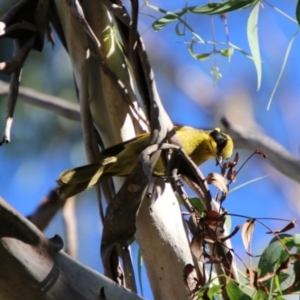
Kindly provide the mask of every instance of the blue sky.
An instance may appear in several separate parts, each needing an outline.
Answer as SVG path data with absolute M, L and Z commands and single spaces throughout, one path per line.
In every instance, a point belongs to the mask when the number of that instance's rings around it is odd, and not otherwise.
M 230 61 L 218 55 L 200 63 L 189 55 L 186 42 L 190 41 L 189 33 L 184 37 L 175 34 L 175 24 L 170 24 L 158 32 L 154 32 L 150 26 L 155 17 L 161 16 L 145 6 L 141 8 L 140 31 L 145 42 L 154 70 L 159 91 L 163 102 L 174 123 L 190 125 L 201 128 L 211 128 L 217 126 L 220 116 L 225 113 L 233 120 L 266 133 L 280 143 L 295 156 L 299 156 L 299 143 L 300 139 L 299 124 L 300 111 L 299 56 L 299 36 L 295 40 L 283 74 L 269 111 L 266 107 L 278 76 L 290 39 L 298 29 L 298 25 L 281 15 L 264 2 L 264 7 L 260 11 L 258 27 L 262 61 L 262 82 L 260 90 L 256 91 L 257 83 L 256 72 L 252 61 L 236 51 Z M 18 102 L 12 134 L 12 143 L 0 148 L 0 159 L 3 172 L 0 173 L 0 195 L 22 213 L 26 215 L 30 214 L 49 190 L 55 186 L 55 180 L 60 172 L 67 168 L 80 165 L 86 162 L 81 136 L 80 124 Z M 274 217 L 297 219 L 300 211 L 298 196 L 298 185 L 280 174 L 261 158 L 255 157 L 243 169 L 233 187 L 262 176 L 268 175 L 268 177 L 239 189 L 230 195 L 223 205 L 229 212 L 254 217 Z M 71 65 L 57 38 L 53 51 L 49 44 L 45 46 L 43 53 L 32 52 L 26 62 L 23 74 L 22 85 L 62 97 L 77 102 L 73 88 Z M 78 220 L 78 231 L 80 244 L 78 256 L 80 261 L 101 272 L 102 269 L 99 256 L 99 248 L 101 229 L 96 201 L 91 190 L 78 196 L 76 213 Z M 244 10 L 227 15 L 230 41 L 246 51 L 250 52 L 246 34 L 246 25 L 250 10 Z M 211 19 L 205 16 L 195 15 L 187 17 L 187 21 L 205 39 L 212 40 Z M 266 230 L 257 226 L 254 240 L 253 251 L 259 253 L 271 238 L 263 234 Z M 46 230 L 46 235 L 50 237 L 57 233 L 63 236 L 64 232 L 60 212 Z M 185 1 L 151 1 L 152 5 L 157 5 L 167 10 L 173 10 L 184 6 Z M 226 41 L 223 22 L 219 17 L 213 16 L 216 40 Z M 296 1 L 275 1 L 271 4 L 281 7 L 289 15 L 294 18 Z M 215 85 L 209 70 L 214 66 L 218 66 L 223 76 Z M 216 169 L 213 162 L 208 162 L 200 169 L 206 174 Z M 211 45 L 196 45 L 194 51 L 198 53 L 211 51 Z M 247 259 L 243 254 L 240 236 L 236 236 L 233 240 L 241 256 Z M 240 154 L 240 162 L 246 159 L 251 153 L 237 149 Z M 0 60 L 9 56 L 9 50 L 4 51 L 0 43 Z M 4 121 L 4 104 L 1 100 L 1 125 Z M 64 132 L 64 137 L 55 137 L 55 132 L 58 128 Z M 282 223 L 268 222 L 275 229 L 283 227 Z M 233 218 L 233 226 L 243 222 L 243 219 Z M 32 72 L 30 63 L 38 63 L 39 67 Z M 193 5 L 206 2 L 202 1 L 189 1 L 187 5 Z M 146 288 L 145 297 L 151 298 L 150 291 Z M 133 253 L 136 261 L 137 248 L 133 247 Z

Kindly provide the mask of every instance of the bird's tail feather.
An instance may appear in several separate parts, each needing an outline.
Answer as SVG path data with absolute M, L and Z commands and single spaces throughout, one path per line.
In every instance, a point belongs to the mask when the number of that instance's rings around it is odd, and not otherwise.
M 87 181 L 85 182 L 83 182 L 75 184 L 70 185 L 68 184 L 62 184 L 57 188 L 57 192 L 61 198 L 66 199 L 82 192 L 91 187 L 93 186 L 89 186 L 89 182 Z
M 105 174 L 105 167 L 117 161 L 116 157 L 111 157 L 103 160 L 103 161 L 71 169 L 65 171 L 60 174 L 57 182 L 59 186 L 57 190 L 58 194 L 63 198 L 67 198 L 79 193 L 93 186 L 102 180 L 112 176 L 111 174 Z

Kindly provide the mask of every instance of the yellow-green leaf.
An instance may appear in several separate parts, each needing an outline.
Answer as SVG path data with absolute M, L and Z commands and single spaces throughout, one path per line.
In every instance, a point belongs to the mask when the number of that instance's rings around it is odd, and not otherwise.
M 232 57 L 232 56 L 234 52 L 234 48 L 228 48 L 220 50 L 220 54 L 224 56 L 229 58 Z
M 262 72 L 261 65 L 261 61 L 259 45 L 258 32 L 258 18 L 259 14 L 260 2 L 257 2 L 255 6 L 253 8 L 248 19 L 247 28 L 247 33 L 248 41 L 251 52 L 256 70 L 257 74 L 257 90 L 259 90 L 261 83 Z
M 268 102 L 267 109 L 268 110 L 269 110 L 275 93 L 276 91 L 281 78 L 287 61 L 292 45 L 295 39 L 299 32 L 299 30 L 297 30 L 297 31 L 292 37 L 288 45 L 283 62 L 280 72 L 274 87 L 272 93 Z

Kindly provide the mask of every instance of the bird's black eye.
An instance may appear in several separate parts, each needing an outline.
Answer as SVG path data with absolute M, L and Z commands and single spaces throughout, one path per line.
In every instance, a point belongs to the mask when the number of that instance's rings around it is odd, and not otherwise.
M 228 141 L 228 139 L 226 135 L 215 129 L 210 134 L 210 135 L 215 141 L 217 145 L 217 155 L 221 155 L 222 152 Z

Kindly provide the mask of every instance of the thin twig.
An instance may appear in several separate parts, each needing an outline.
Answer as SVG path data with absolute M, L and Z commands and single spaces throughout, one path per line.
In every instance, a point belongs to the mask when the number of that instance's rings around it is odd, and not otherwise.
M 133 57 L 133 52 L 135 52 L 137 46 L 138 30 L 137 32 L 138 20 L 138 14 L 139 4 L 138 0 L 131 0 L 131 18 L 129 40 L 129 59 L 131 62 L 131 57 Z
M 14 47 L 14 54 L 12 58 L 4 62 L 0 62 L 0 73 L 2 73 L 10 75 L 16 70 L 19 68 L 23 68 L 22 67 L 29 53 L 35 42 L 37 34 L 33 33 L 28 39 L 21 47 L 18 39 L 15 39 Z
M 19 98 L 22 102 L 37 106 L 46 109 L 66 118 L 72 120 L 76 121 L 80 121 L 80 116 L 79 105 L 66 100 L 59 97 L 52 96 L 44 93 L 38 92 L 30 88 L 20 87 L 19 90 Z M 1 80 L 0 81 L 0 95 L 8 95 L 9 91 L 9 84 Z
M 264 0 L 264 4 L 265 3 L 270 6 L 276 11 L 288 19 L 294 23 L 298 25 L 298 24 L 297 20 L 296 20 L 281 10 L 272 4 L 268 2 L 265 0 Z
M 17 100 L 20 81 L 20 76 L 23 64 L 35 40 L 35 36 L 34 33 L 22 47 L 20 46 L 20 42 L 17 38 L 14 43 L 15 46 L 14 51 L 14 56 L 12 60 L 11 59 L 12 64 L 5 63 L 1 63 L 2 67 L 0 67 L 2 72 L 10 70 L 11 77 L 10 82 L 10 86 L 8 92 L 8 98 L 6 116 L 6 122 L 4 132 L 2 137 L 0 141 L 0 145 L 10 142 L 11 128 L 12 127 L 14 111 Z

